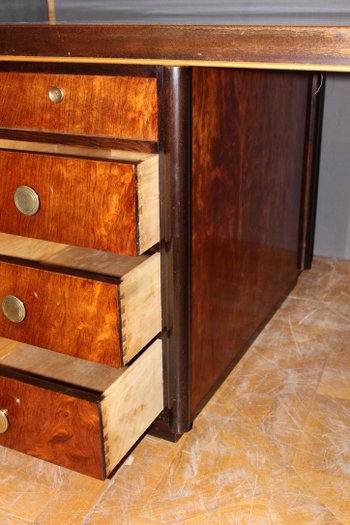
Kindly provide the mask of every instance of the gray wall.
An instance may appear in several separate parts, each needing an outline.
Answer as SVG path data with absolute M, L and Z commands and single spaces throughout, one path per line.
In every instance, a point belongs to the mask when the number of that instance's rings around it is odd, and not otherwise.
M 55 0 L 57 20 L 64 22 L 71 21 L 77 23 L 97 21 L 102 22 L 132 23 L 211 24 L 301 24 L 337 25 L 350 24 L 350 5 L 349 0 L 294 0 L 290 2 L 283 0 L 167 0 Z
M 322 144 L 317 217 L 316 222 L 315 254 L 350 259 L 350 80 L 349 75 L 328 75 L 326 89 Z
M 0 0 L 0 23 L 14 23 L 23 21 L 28 23 L 33 22 L 44 22 L 48 20 L 48 13 L 47 0 Z

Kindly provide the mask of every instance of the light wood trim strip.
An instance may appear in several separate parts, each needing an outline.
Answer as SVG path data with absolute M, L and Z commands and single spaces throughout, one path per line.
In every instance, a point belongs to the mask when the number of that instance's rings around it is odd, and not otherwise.
M 124 162 L 138 163 L 154 157 L 153 163 L 158 157 L 157 155 L 133 151 L 96 148 L 81 146 L 70 146 L 66 145 L 23 141 L 4 139 L 0 139 L 0 149 L 5 149 L 28 152 L 38 153 L 57 154 L 67 156 L 87 157 Z
M 162 346 L 161 341 L 157 340 L 128 368 L 118 380 L 106 390 L 101 405 L 107 476 L 147 429 L 163 409 L 163 382 L 162 359 Z
M 120 292 L 120 300 L 121 310 L 120 315 L 122 328 L 121 333 L 123 334 L 122 347 L 123 359 L 124 363 L 129 362 L 155 335 L 161 331 L 161 293 L 160 270 L 160 254 L 156 253 L 124 276 L 119 288 Z
M 48 8 L 48 16 L 49 22 L 50 24 L 54 24 L 56 23 L 55 4 L 55 0 L 47 0 Z
M 159 242 L 160 238 L 159 211 L 159 164 L 157 154 L 153 156 L 141 163 L 137 167 L 138 204 L 139 244 L 139 253 L 143 253 Z
M 135 65 L 143 65 L 166 66 L 170 67 L 174 66 L 203 67 L 222 67 L 236 69 L 255 69 L 278 70 L 305 71 L 333 72 L 344 73 L 350 72 L 350 57 L 348 64 L 340 65 L 334 64 L 304 63 L 282 62 L 278 63 L 261 61 L 262 62 L 237 61 L 233 59 L 231 61 L 209 60 L 190 60 L 150 59 L 96 58 L 90 57 L 86 58 L 76 57 L 54 57 L 18 56 L 0 56 L 0 60 L 8 62 L 29 62 L 52 63 L 70 63 L 93 64 Z

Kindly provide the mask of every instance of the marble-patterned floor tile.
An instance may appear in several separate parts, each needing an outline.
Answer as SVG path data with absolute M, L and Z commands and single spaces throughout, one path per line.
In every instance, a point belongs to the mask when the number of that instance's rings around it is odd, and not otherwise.
M 325 396 L 317 395 L 314 400 L 312 412 L 310 412 L 304 427 L 304 433 L 299 445 L 299 449 L 295 455 L 294 464 L 295 468 L 314 470 L 325 474 L 347 478 L 350 474 L 350 401 L 337 398 L 330 398 Z
M 89 515 L 85 525 L 92 525 L 106 523 L 113 525 L 125 525 L 132 522 L 133 516 L 138 516 L 142 509 L 158 486 L 161 486 L 161 480 L 166 474 L 175 457 L 179 454 L 187 438 L 186 434 L 175 444 L 149 436 L 144 439 L 133 452 L 131 457 L 113 477 L 110 485 L 104 494 L 95 510 Z M 148 523 L 147 518 L 143 517 L 144 522 Z M 142 521 L 135 521 L 135 524 L 142 523 Z
M 317 391 L 321 395 L 332 397 L 349 400 L 350 402 L 350 351 L 348 352 L 343 352 L 329 355 L 318 386 Z M 349 345 L 350 347 L 350 340 Z
M 15 515 L 6 512 L 2 512 L 0 509 L 0 521 L 1 525 L 39 525 L 31 520 L 30 521 L 26 519 L 20 518 Z
M 305 469 L 295 469 L 300 478 L 302 479 L 309 493 L 321 504 L 328 508 L 339 522 L 343 525 L 350 525 L 350 476 L 346 477 L 330 476 L 321 472 Z
M 221 508 L 215 512 L 204 514 L 194 518 L 180 522 L 183 525 L 270 525 L 285 525 L 285 522 L 264 496 L 258 496 L 246 501 L 240 502 Z
M 312 268 L 312 271 L 305 271 L 299 279 L 295 287 L 290 294 L 292 298 L 299 298 L 307 300 L 318 300 L 322 299 L 329 289 L 332 278 L 336 268 L 336 261 L 332 259 L 320 257 L 314 257 Z

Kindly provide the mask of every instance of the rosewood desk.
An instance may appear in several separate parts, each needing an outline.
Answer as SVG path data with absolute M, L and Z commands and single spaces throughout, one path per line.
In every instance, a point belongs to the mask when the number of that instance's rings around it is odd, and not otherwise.
M 174 441 L 191 427 L 192 421 L 295 284 L 301 271 L 311 266 L 324 86 L 324 73 L 350 71 L 350 27 L 134 26 L 53 25 L 0 26 L 0 286 L 2 310 L 0 314 L 0 444 L 99 478 L 107 477 L 146 430 Z

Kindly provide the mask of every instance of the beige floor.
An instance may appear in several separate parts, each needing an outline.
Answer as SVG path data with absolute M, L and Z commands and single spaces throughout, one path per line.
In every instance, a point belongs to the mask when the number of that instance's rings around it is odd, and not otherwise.
M 32 523 L 39 525 L 154 525 L 158 524 L 211 525 L 224 524 L 261 525 L 275 524 L 298 525 L 350 524 L 350 262 L 320 259 L 315 260 L 313 270 L 304 274 L 294 291 L 195 422 L 193 430 L 174 445 L 148 436 L 143 440 L 112 480 L 99 482 L 0 447 L 0 525 L 16 525 Z

